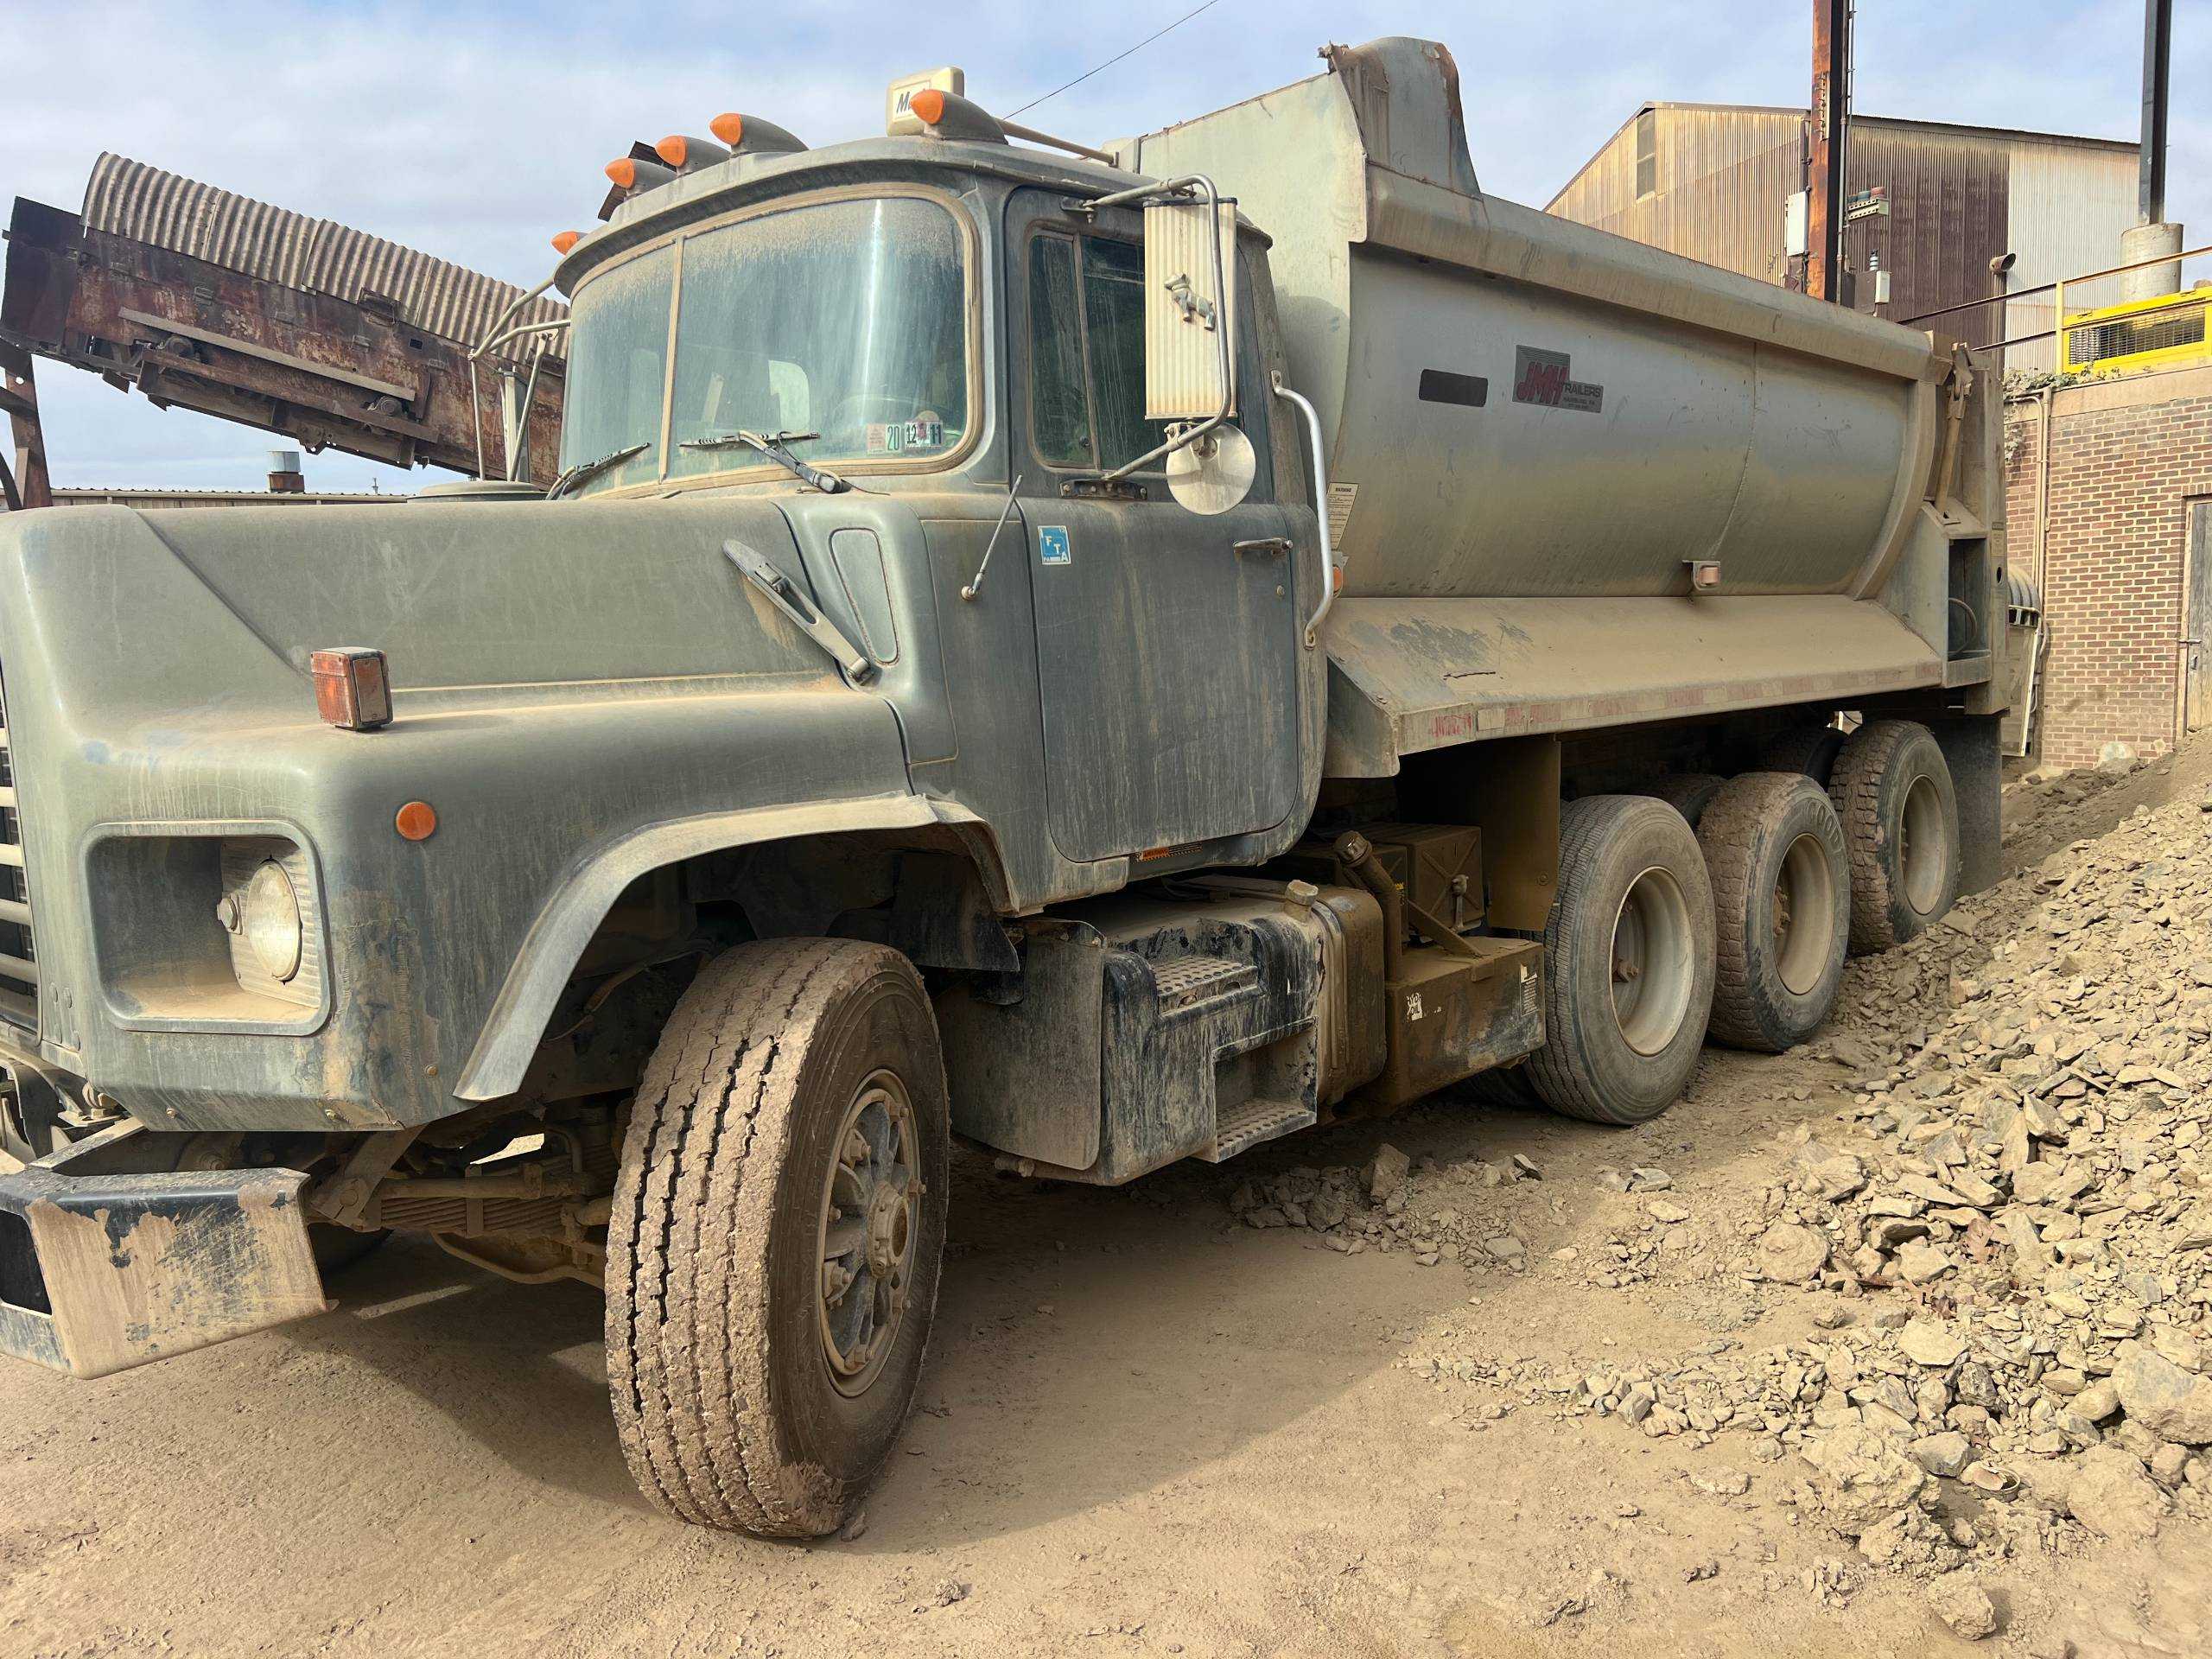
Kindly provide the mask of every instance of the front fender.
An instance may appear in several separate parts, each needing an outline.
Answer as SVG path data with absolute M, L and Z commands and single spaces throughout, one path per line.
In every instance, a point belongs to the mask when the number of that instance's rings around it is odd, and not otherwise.
M 982 825 L 974 814 L 948 801 L 906 794 L 888 795 L 761 807 L 701 816 L 643 826 L 580 859 L 563 877 L 531 927 L 454 1091 L 456 1099 L 473 1102 L 497 1099 L 519 1089 L 557 1001 L 576 963 L 619 894 L 641 876 L 682 860 L 766 842 L 842 832 Z

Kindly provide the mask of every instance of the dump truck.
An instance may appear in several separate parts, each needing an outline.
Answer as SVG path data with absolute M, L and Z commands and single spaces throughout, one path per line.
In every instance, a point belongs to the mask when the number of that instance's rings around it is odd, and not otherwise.
M 399 1231 L 509 1279 L 603 1286 L 612 1411 L 642 1490 L 683 1521 L 784 1536 L 836 1529 L 883 1466 L 912 1404 L 939 1289 L 956 1148 L 1019 1177 L 1116 1185 L 1452 1090 L 1618 1125 L 1648 1122 L 1682 1094 L 1708 1040 L 1779 1052 L 1821 1026 L 1847 956 L 1913 937 L 1996 870 L 2005 552 L 1990 375 L 1938 339 L 1506 203 L 1477 183 L 1452 58 L 1440 45 L 1395 38 L 1327 52 L 1316 77 L 1185 124 L 1094 148 L 996 120 L 945 70 L 894 87 L 883 137 L 812 149 L 767 118 L 733 112 L 618 160 L 604 224 L 556 238 L 569 373 L 556 481 L 461 480 L 386 510 L 51 511 L 1 518 L 0 1064 L 15 1172 L 0 1178 L 0 1349 L 90 1378 L 321 1312 L 346 1258 Z

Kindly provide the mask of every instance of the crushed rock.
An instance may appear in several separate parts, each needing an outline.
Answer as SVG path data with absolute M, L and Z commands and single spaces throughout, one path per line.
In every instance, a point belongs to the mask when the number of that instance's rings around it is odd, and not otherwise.
M 1522 1355 L 1459 1352 L 1449 1331 L 1405 1363 L 1441 1386 L 1473 1385 L 1505 1393 L 1465 1414 L 1471 1428 L 1531 1407 L 1702 1446 L 1738 1433 L 1738 1454 L 1798 1474 L 1776 1497 L 1857 1543 L 1860 1565 L 1940 1577 L 1936 1612 L 1963 1636 L 1981 1624 L 1980 1589 L 1949 1568 L 2114 1538 L 2147 1538 L 2174 1508 L 2212 1518 L 2212 800 L 2139 809 L 2101 838 L 2076 842 L 1956 906 L 1942 924 L 1893 952 L 1853 961 L 1832 1028 L 1808 1052 L 1844 1073 L 1846 1110 L 1816 1139 L 1806 1125 L 1779 1136 L 1756 1213 L 1717 1215 L 1660 1171 L 1600 1172 L 1600 1185 L 1632 1198 L 1633 1219 L 1550 1255 L 1544 1267 L 1623 1291 L 1662 1275 L 1714 1280 L 1775 1306 L 1802 1296 L 1815 1336 L 1754 1351 L 1723 1337 L 1688 1355 L 1618 1354 L 1562 1366 Z M 1351 1211 L 1345 1224 L 1368 1246 L 1435 1250 L 1449 1240 L 1470 1270 L 1504 1266 L 1483 1247 L 1496 1233 L 1497 1209 L 1454 1199 L 1516 1179 L 1513 1165 L 1416 1173 L 1388 1204 Z M 2096 792 L 2112 780 L 2075 777 L 2031 786 L 2062 805 Z M 1240 1191 L 1242 1219 L 1302 1203 L 1296 1192 Z M 1321 1172 L 1322 1185 L 1358 1190 L 1356 1172 Z M 1822 1578 L 1815 1599 L 1844 1592 Z

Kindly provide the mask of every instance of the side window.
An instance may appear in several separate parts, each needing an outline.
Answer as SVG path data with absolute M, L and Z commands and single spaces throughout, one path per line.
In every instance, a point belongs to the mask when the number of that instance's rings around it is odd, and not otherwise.
M 1081 311 L 1076 276 L 1076 243 L 1069 238 L 1040 234 L 1031 241 L 1029 267 L 1032 429 L 1037 454 L 1049 466 L 1081 467 L 1095 464 L 1083 359 Z
M 1031 436 L 1040 461 L 1055 467 L 1113 468 L 1137 457 L 1162 442 L 1164 425 L 1144 420 L 1142 251 L 1137 245 L 1096 237 L 1075 238 L 1047 233 L 1031 239 L 1029 258 Z
M 1144 421 L 1144 338 L 1143 252 L 1136 245 L 1090 237 L 1083 242 L 1086 346 L 1099 433 L 1102 467 L 1115 467 L 1141 455 L 1164 440 L 1164 423 Z

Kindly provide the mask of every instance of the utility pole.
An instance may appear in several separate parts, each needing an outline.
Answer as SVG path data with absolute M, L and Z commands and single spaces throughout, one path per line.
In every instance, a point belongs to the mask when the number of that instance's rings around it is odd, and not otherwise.
M 2121 235 L 2120 255 L 2123 264 L 2160 259 L 2164 255 L 2179 253 L 2183 245 L 2183 227 L 2164 222 L 2172 10 L 2171 0 L 2145 0 L 2139 187 L 2139 224 Z M 2182 272 L 2178 261 L 2145 264 L 2120 276 L 2120 298 L 2129 301 L 2158 297 L 2178 290 Z
M 1813 78 L 1808 148 L 1807 181 L 1808 201 L 1806 292 L 1816 298 L 1841 302 L 1845 296 L 1843 263 L 1844 194 L 1851 54 L 1851 0 L 1814 0 Z
M 2139 190 L 2139 222 L 2148 226 L 2164 220 L 2172 11 L 2171 0 L 2145 0 Z

